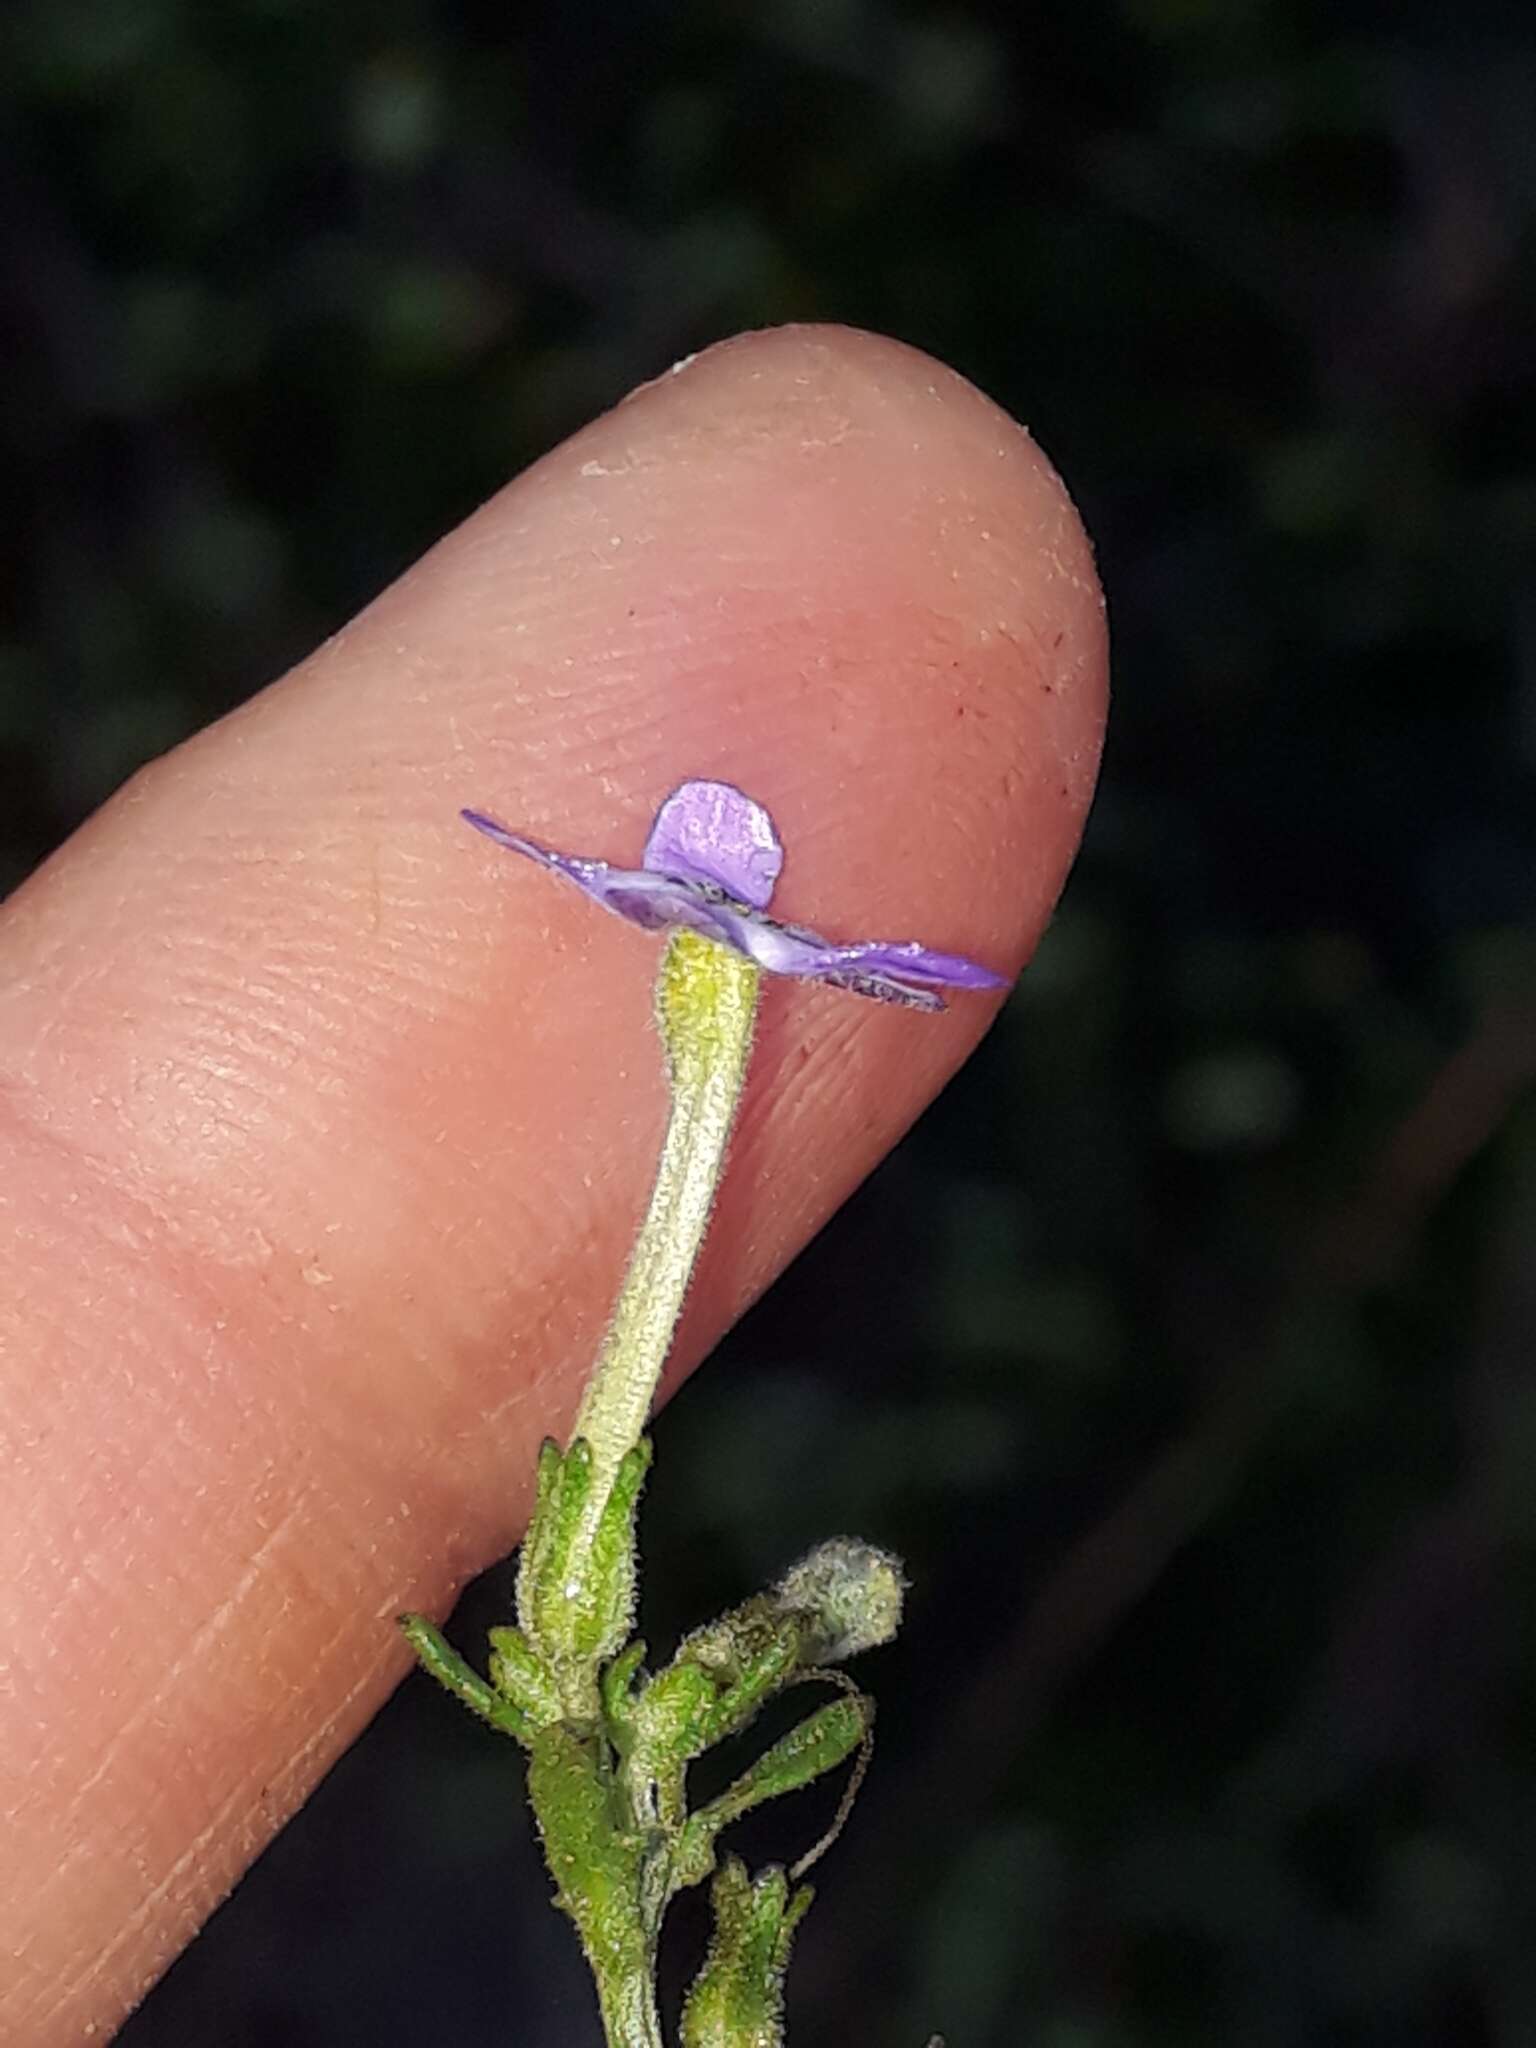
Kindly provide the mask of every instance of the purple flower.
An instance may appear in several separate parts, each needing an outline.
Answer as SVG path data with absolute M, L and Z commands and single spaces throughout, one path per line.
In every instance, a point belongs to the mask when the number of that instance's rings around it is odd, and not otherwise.
M 767 971 L 817 981 L 881 1000 L 932 1011 L 945 1007 L 935 987 L 983 990 L 1005 987 L 1005 978 L 963 957 L 931 950 L 915 942 L 866 941 L 839 946 L 806 929 L 777 922 L 765 915 L 783 862 L 783 848 L 767 811 L 729 783 L 690 780 L 673 792 L 659 808 L 638 870 L 619 869 L 603 861 L 558 853 L 514 833 L 484 814 L 466 808 L 460 815 L 479 832 L 568 878 L 603 907 L 650 931 L 683 925 L 730 946 Z

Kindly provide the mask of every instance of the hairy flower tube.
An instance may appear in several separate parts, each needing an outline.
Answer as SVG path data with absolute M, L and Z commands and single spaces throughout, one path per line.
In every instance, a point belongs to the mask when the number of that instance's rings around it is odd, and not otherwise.
M 782 2037 L 782 1979 L 792 1935 L 811 1900 L 798 1879 L 837 1833 L 868 1760 L 873 1704 L 833 1665 L 890 1639 L 898 1627 L 904 1582 L 896 1558 L 849 1537 L 821 1545 L 768 1591 L 684 1638 L 670 1664 L 648 1672 L 645 1645 L 630 1639 L 637 1577 L 635 1521 L 651 1448 L 642 1434 L 710 1214 L 746 1072 L 762 972 L 786 974 L 925 1010 L 943 1008 L 938 988 L 997 989 L 1004 979 L 971 961 L 910 942 L 835 943 L 766 915 L 784 854 L 768 812 L 728 783 L 688 781 L 659 809 L 638 870 L 550 851 L 472 810 L 462 814 L 478 831 L 579 885 L 596 903 L 648 931 L 670 931 L 655 994 L 672 1104 L 655 1180 L 612 1317 L 565 1450 L 546 1442 L 517 1581 L 517 1625 L 492 1629 L 489 1677 L 481 1677 L 423 1616 L 403 1616 L 404 1632 L 427 1670 L 490 1725 L 529 1750 L 529 1791 L 560 1904 L 575 1924 L 594 1975 L 608 2048 L 663 2048 L 653 1980 L 662 1915 L 677 1891 L 712 1877 L 716 1933 L 682 2019 L 684 2048 L 776 2048 Z M 786 1874 L 775 1865 L 753 1878 L 736 1859 L 717 1860 L 719 1833 L 757 1805 L 806 1785 L 853 1758 L 855 1767 L 833 1827 Z M 689 1810 L 687 1769 L 714 1744 L 741 1734 L 773 1695 L 805 1682 L 832 1685 L 836 1695 L 772 1745 L 710 1802 Z

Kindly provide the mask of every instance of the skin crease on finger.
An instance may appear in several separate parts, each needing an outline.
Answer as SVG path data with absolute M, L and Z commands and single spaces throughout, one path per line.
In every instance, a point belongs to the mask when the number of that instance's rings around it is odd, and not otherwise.
M 837 937 L 915 937 L 1011 972 L 1037 940 L 1070 863 L 1093 787 L 1105 709 L 1105 627 L 1089 549 L 1062 485 L 1027 435 L 955 374 L 901 345 L 831 328 L 745 336 L 644 387 L 501 492 L 287 679 L 139 776 L 7 904 L 0 922 L 0 1775 L 0 2039 L 46 2048 L 106 2035 L 386 1696 L 408 1664 L 389 1619 L 406 1605 L 444 1612 L 461 1582 L 517 1540 L 537 1439 L 569 1421 L 647 1191 L 666 1099 L 648 1008 L 657 945 L 469 832 L 455 814 L 472 803 L 561 848 L 633 863 L 658 800 L 685 776 L 735 780 L 770 807 L 789 851 L 774 910 Z M 974 1045 L 996 1005 L 966 996 L 936 1019 L 769 979 L 746 1105 L 672 1370 L 685 1372 L 866 1174 Z

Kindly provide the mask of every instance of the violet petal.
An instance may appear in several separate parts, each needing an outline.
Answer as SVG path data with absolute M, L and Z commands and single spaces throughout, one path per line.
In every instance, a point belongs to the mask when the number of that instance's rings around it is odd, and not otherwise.
M 561 854 L 513 832 L 487 815 L 467 808 L 459 814 L 468 823 L 495 842 L 521 854 L 573 881 L 598 905 L 649 931 L 657 931 L 680 921 L 680 909 L 694 900 L 697 887 L 641 870 L 623 870 L 602 861 Z
M 902 980 L 972 990 L 1000 989 L 1008 985 L 1007 978 L 965 957 L 927 948 L 916 942 L 862 942 L 830 948 L 837 967 L 895 977 Z
M 586 888 L 593 877 L 607 868 L 607 863 L 561 854 L 513 832 L 486 814 L 467 808 L 460 811 L 461 818 L 483 834 L 496 842 L 562 874 Z
M 717 934 L 769 972 L 823 982 L 879 999 L 933 1011 L 945 1006 L 931 988 L 994 989 L 1007 986 L 1005 978 L 961 956 L 937 952 L 913 942 L 870 942 L 839 946 L 802 927 L 785 925 L 727 904 L 704 905 Z
M 643 855 L 643 867 L 651 871 L 713 886 L 735 901 L 761 911 L 767 908 L 783 864 L 783 849 L 768 811 L 729 783 L 696 780 L 683 783 L 659 807 Z

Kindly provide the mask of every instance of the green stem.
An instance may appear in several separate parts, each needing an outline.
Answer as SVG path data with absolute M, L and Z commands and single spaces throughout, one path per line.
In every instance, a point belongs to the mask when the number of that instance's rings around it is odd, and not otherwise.
M 608 2048 L 665 2048 L 654 1992 L 656 1970 L 654 1947 L 643 1964 L 630 1973 L 615 1977 L 598 1977 L 599 2006 Z
M 560 1905 L 576 1925 L 596 1986 L 608 2048 L 664 2048 L 654 1991 L 658 1926 L 647 1908 L 645 1880 L 648 1844 L 645 1831 L 635 1826 L 613 1772 L 611 1751 L 601 1734 L 579 1734 L 565 1723 L 538 1730 L 531 1743 L 529 1791 Z
M 749 1057 L 760 973 L 746 958 L 692 931 L 678 931 L 668 944 L 657 987 L 657 1018 L 668 1060 L 672 1107 L 655 1184 L 614 1313 L 574 1426 L 573 1436 L 587 1439 L 594 1456 L 593 1501 L 600 1508 L 622 1457 L 642 1434 L 710 1214 Z

